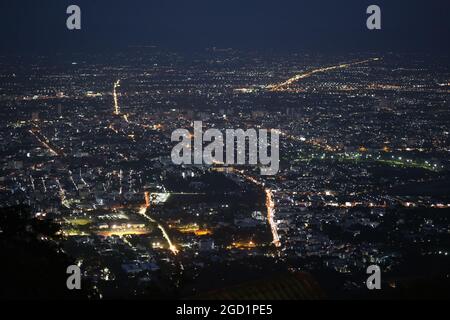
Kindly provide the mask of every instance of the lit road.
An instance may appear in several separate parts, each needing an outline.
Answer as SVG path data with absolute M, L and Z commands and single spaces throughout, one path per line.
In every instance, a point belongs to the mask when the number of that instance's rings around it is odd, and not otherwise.
M 115 115 L 119 115 L 120 113 L 119 105 L 118 103 L 117 90 L 116 90 L 120 85 L 120 80 L 117 80 L 114 84 L 113 90 L 114 106 L 114 113 Z
M 150 196 L 148 192 L 145 193 L 145 198 L 146 204 L 142 206 L 139 210 L 139 214 L 151 222 L 156 224 L 161 231 L 163 235 L 169 246 L 170 251 L 175 255 L 178 254 L 179 250 L 177 248 L 173 243 L 164 227 L 155 220 L 152 218 L 147 214 L 147 210 L 150 206 L 151 202 L 150 200 Z
M 56 148 L 52 147 L 48 138 L 41 134 L 38 130 L 34 129 L 28 131 L 54 156 L 64 156 L 64 153 L 61 151 L 57 151 Z
M 113 90 L 114 106 L 114 110 L 113 114 L 119 116 L 120 114 L 120 110 L 118 98 L 117 92 L 117 88 L 120 87 L 120 81 L 122 80 L 118 79 L 114 84 Z M 127 123 L 129 122 L 127 113 L 126 115 L 125 113 L 123 116 L 123 118 Z
M 287 80 L 280 83 L 266 86 L 269 91 L 283 91 L 292 84 L 301 79 L 307 78 L 315 74 L 320 73 L 326 72 L 339 69 L 342 69 L 358 65 L 380 60 L 380 58 L 374 58 L 361 61 L 351 63 L 341 64 L 333 66 L 315 69 L 304 73 L 298 74 L 292 77 Z
M 67 208 L 70 208 L 69 202 L 68 202 L 66 197 L 66 193 L 60 182 L 58 178 L 56 178 L 56 182 L 59 188 L 59 194 L 60 196 L 61 204 Z
M 270 229 L 271 229 L 272 237 L 273 238 L 272 242 L 276 247 L 280 247 L 281 245 L 280 239 L 278 233 L 277 226 L 274 220 L 275 208 L 275 204 L 273 198 L 273 193 L 271 189 L 265 188 L 263 183 L 250 176 L 245 174 L 243 170 L 242 171 L 236 170 L 232 170 L 239 174 L 246 179 L 251 182 L 263 188 L 266 196 L 266 204 L 265 202 L 267 213 L 267 217 Z
M 272 190 L 268 189 L 265 189 L 266 199 L 267 216 L 271 230 L 273 238 L 272 244 L 273 243 L 276 247 L 280 247 L 281 243 L 279 238 L 276 224 L 274 220 L 274 207 L 275 207 L 273 199 L 273 194 Z

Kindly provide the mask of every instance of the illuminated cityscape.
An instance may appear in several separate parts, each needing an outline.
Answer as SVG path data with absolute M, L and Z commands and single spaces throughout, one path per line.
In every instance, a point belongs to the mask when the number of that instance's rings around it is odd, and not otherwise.
M 328 291 L 321 278 L 332 273 L 345 295 L 365 287 L 360 275 L 368 264 L 379 264 L 391 275 L 388 286 L 402 286 L 397 278 L 406 263 L 416 260 L 442 261 L 442 276 L 448 269 L 448 186 L 449 146 L 448 117 L 449 69 L 434 69 L 423 56 L 329 56 L 320 58 L 299 54 L 271 57 L 270 63 L 255 54 L 232 50 L 209 50 L 196 56 L 194 66 L 180 54 L 155 48 L 132 54 L 120 64 L 109 63 L 105 55 L 102 65 L 90 62 L 89 58 L 64 60 L 52 69 L 45 58 L 21 70 L 3 63 L 2 96 L 2 151 L 1 198 L 4 207 L 28 205 L 37 219 L 52 219 L 60 226 L 63 249 L 81 266 L 97 297 L 113 297 L 123 295 L 144 295 L 150 284 L 157 286 L 164 295 L 194 296 L 241 281 L 241 277 L 254 277 L 291 271 L 311 274 Z M 209 128 L 278 128 L 282 132 L 280 172 L 274 176 L 260 176 L 255 166 L 199 165 L 175 166 L 170 159 L 170 134 L 175 128 L 192 127 L 193 120 L 202 120 Z M 240 276 L 232 277 L 221 267 L 234 269 Z M 173 57 L 164 63 L 159 60 L 161 56 Z M 221 280 L 211 281 L 211 272 Z
M 151 300 L 178 301 L 182 315 L 189 315 L 186 301 L 267 301 L 449 298 L 450 290 L 450 84 L 448 2 L 415 0 L 404 3 L 380 0 L 376 5 L 355 1 L 343 6 L 334 1 L 202 1 L 177 3 L 136 0 L 129 3 L 77 0 L 72 3 L 22 0 L 2 6 L 0 68 L 0 299 Z

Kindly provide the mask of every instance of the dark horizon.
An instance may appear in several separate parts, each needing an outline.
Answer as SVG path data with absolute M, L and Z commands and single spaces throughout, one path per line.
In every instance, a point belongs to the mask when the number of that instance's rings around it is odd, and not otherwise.
M 259 50 L 329 52 L 365 52 L 369 51 L 384 52 L 435 52 L 447 55 L 450 45 L 445 39 L 450 39 L 449 2 L 440 0 L 426 1 L 421 0 L 407 1 L 365 1 L 348 0 L 345 5 L 328 0 L 312 1 L 296 1 L 284 0 L 275 4 L 268 1 L 249 0 L 244 3 L 234 0 L 218 3 L 202 0 L 190 4 L 183 1 L 149 1 L 137 0 L 118 3 L 104 1 L 66 0 L 61 1 L 49 0 L 39 2 L 27 0 L 23 1 L 4 1 L 0 6 L 3 16 L 0 22 L 0 35 L 2 39 L 0 54 L 26 54 L 60 52 L 66 53 L 91 51 L 122 50 L 131 46 L 143 46 L 152 45 L 184 51 L 196 50 L 211 47 Z M 369 31 L 366 27 L 366 8 L 372 4 L 380 5 L 382 12 L 382 30 Z M 70 31 L 66 29 L 66 8 L 73 3 L 81 7 L 82 30 Z

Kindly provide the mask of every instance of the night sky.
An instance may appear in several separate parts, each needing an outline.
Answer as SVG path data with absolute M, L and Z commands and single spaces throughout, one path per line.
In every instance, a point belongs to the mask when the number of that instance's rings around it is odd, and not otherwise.
M 192 50 L 215 46 L 222 48 L 227 47 L 264 50 L 305 50 L 322 52 L 345 51 L 377 51 L 382 52 L 395 51 L 399 52 L 430 51 L 448 54 L 450 47 L 450 0 L 391 0 L 387 1 L 345 0 L 189 0 L 69 0 L 0 0 L 1 15 L 0 24 L 1 46 L 0 53 L 25 53 L 62 51 L 81 52 L 89 50 L 115 50 L 137 45 L 154 45 L 185 50 Z M 366 27 L 366 7 L 371 4 L 378 4 L 382 10 L 382 31 L 369 31 Z M 70 31 L 66 29 L 66 7 L 71 4 L 80 5 L 82 13 L 82 31 Z

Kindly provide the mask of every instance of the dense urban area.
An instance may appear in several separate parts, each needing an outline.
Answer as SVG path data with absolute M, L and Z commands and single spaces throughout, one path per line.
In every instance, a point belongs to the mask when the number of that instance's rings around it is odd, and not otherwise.
M 379 265 L 383 273 L 383 290 L 403 290 L 413 283 L 449 281 L 450 273 L 450 156 L 450 71 L 447 57 L 408 54 L 368 53 L 329 55 L 241 51 L 213 48 L 193 53 L 178 53 L 154 47 L 137 47 L 118 53 L 0 57 L 0 204 L 2 208 L 27 206 L 33 219 L 54 221 L 59 229 L 55 237 L 38 236 L 40 242 L 53 242 L 80 267 L 90 298 L 184 298 L 206 297 L 225 289 L 263 281 L 286 282 L 284 275 L 297 275 L 301 284 L 318 287 L 310 293 L 330 297 L 346 297 L 366 293 L 367 266 Z M 280 169 L 275 176 L 263 176 L 255 165 L 175 165 L 171 159 L 171 133 L 180 127 L 192 131 L 194 121 L 202 121 L 204 129 L 274 129 L 280 131 Z

